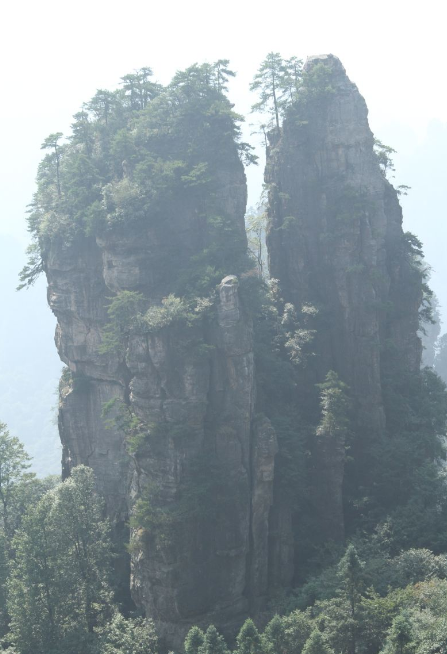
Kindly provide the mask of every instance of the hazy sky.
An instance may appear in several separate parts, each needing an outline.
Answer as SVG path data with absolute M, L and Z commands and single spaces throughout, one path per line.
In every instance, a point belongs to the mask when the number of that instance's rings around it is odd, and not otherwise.
M 279 51 L 285 56 L 331 52 L 338 55 L 368 102 L 373 130 L 380 132 L 381 125 L 398 121 L 422 138 L 430 119 L 446 120 L 445 51 L 441 48 L 445 38 L 445 26 L 440 14 L 442 3 L 438 0 L 427 0 L 423 3 L 409 3 L 402 0 L 377 0 L 372 3 L 347 0 L 310 2 L 230 0 L 224 2 L 163 0 L 156 2 L 85 0 L 62 2 L 58 0 L 19 0 L 2 8 L 1 60 L 2 76 L 1 128 L 2 132 L 0 232 L 21 233 L 23 207 L 30 200 L 41 141 L 52 131 L 68 132 L 72 114 L 99 88 L 115 88 L 122 75 L 149 64 L 162 82 L 167 82 L 175 71 L 197 61 L 229 58 L 239 75 L 232 88 L 232 97 L 240 111 L 246 112 L 252 100 L 246 88 L 259 63 L 270 50 Z
M 270 50 L 279 51 L 287 57 L 331 52 L 339 57 L 367 100 L 373 131 L 390 145 L 398 144 L 402 156 L 413 155 L 432 120 L 447 123 L 447 88 L 445 81 L 444 21 L 440 15 L 442 4 L 439 0 L 427 0 L 423 3 L 409 3 L 402 0 L 377 0 L 371 3 L 348 0 L 323 0 L 302 3 L 280 0 L 268 3 L 257 0 L 227 0 L 221 3 L 202 0 L 162 0 L 155 2 L 88 0 L 65 2 L 58 0 L 18 0 L 2 8 L 2 32 L 0 41 L 2 97 L 0 122 L 2 150 L 0 162 L 0 231 L 25 239 L 24 210 L 32 195 L 36 168 L 41 156 L 40 145 L 49 132 L 68 132 L 72 115 L 100 88 L 116 88 L 120 77 L 137 68 L 150 65 L 161 82 L 167 82 L 175 71 L 198 61 L 229 58 L 238 75 L 231 89 L 231 97 L 240 112 L 246 114 L 253 100 L 247 87 L 260 62 Z M 250 203 L 256 202 L 263 174 L 260 168 L 249 173 Z
M 446 207 L 447 203 L 447 86 L 445 82 L 445 27 L 440 0 L 410 3 L 399 0 L 378 0 L 368 3 L 351 0 L 286 1 L 228 0 L 219 3 L 202 0 L 121 1 L 81 0 L 66 2 L 59 0 L 7 0 L 2 7 L 0 45 L 2 100 L 0 106 L 1 155 L 0 162 L 0 257 L 8 269 L 3 271 L 2 338 L 0 344 L 0 419 L 7 420 L 13 433 L 23 438 L 29 451 L 38 456 L 33 447 L 48 449 L 52 462 L 38 460 L 40 473 L 56 471 L 58 454 L 54 446 L 55 435 L 47 426 L 55 400 L 52 393 L 41 390 L 54 387 L 61 366 L 53 343 L 54 320 L 46 307 L 44 280 L 33 289 L 11 299 L 17 272 L 23 264 L 19 254 L 27 239 L 23 213 L 32 196 L 41 143 L 52 132 L 68 133 L 72 115 L 100 88 L 116 88 L 122 76 L 142 66 L 152 67 L 159 81 L 166 83 L 176 71 L 193 63 L 228 58 L 239 75 L 229 89 L 237 111 L 246 115 L 253 100 L 247 87 L 261 61 L 269 51 L 279 51 L 284 57 L 331 53 L 339 57 L 369 105 L 371 127 L 379 139 L 398 149 L 396 182 L 409 184 L 414 188 L 404 202 L 405 227 L 420 235 L 426 246 L 426 253 L 435 270 L 432 283 L 443 305 L 447 307 Z M 262 166 L 249 168 L 249 203 L 254 204 L 262 187 Z M 20 246 L 5 234 L 23 241 Z M 250 138 L 250 128 L 247 124 L 245 139 Z M 35 416 L 35 407 L 39 405 L 41 416 Z

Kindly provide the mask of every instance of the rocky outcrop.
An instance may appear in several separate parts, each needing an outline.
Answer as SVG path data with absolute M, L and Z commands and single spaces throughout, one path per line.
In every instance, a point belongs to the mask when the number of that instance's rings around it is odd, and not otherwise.
M 334 370 L 349 387 L 353 405 L 353 430 L 355 435 L 350 454 L 356 458 L 359 471 L 366 444 L 381 438 L 386 426 L 382 384 L 384 365 L 392 349 L 406 371 L 417 371 L 420 364 L 421 346 L 417 334 L 421 287 L 402 228 L 402 213 L 395 190 L 385 178 L 374 150 L 374 138 L 368 124 L 366 103 L 355 85 L 349 79 L 340 61 L 333 55 L 309 57 L 305 65 L 303 86 L 297 101 L 287 114 L 281 133 L 271 132 L 267 158 L 266 179 L 269 190 L 269 220 L 267 240 L 271 276 L 279 280 L 284 299 L 298 307 L 311 304 L 319 310 L 313 347 L 315 355 L 302 375 L 308 388 L 323 381 L 328 371 Z M 335 481 L 331 490 L 334 500 L 320 506 L 320 520 L 332 526 L 334 519 L 332 507 L 336 505 L 342 511 L 342 497 L 344 456 L 328 456 L 326 452 L 316 452 L 316 459 L 325 462 L 318 474 Z M 343 530 L 330 528 L 330 532 L 343 539 Z M 328 472 L 327 467 L 331 461 L 334 469 Z
M 287 113 L 282 129 L 270 133 L 266 174 L 269 195 L 267 240 L 271 275 L 279 281 L 281 296 L 295 318 L 309 304 L 317 310 L 312 356 L 292 374 L 281 337 L 287 330 L 283 322 L 267 344 L 277 380 L 290 385 L 278 400 L 276 432 L 257 399 L 253 318 L 242 302 L 238 276 L 225 262 L 237 251 L 245 256 L 244 216 L 246 201 L 245 175 L 231 134 L 225 150 L 217 148 L 203 181 L 202 163 L 195 166 L 186 187 L 174 187 L 155 208 L 144 204 L 138 217 L 105 221 L 94 236 L 80 233 L 48 239 L 44 255 L 49 302 L 58 320 L 56 342 L 61 358 L 69 366 L 61 381 L 59 423 L 64 450 L 64 474 L 80 462 L 93 468 L 119 543 L 128 538 L 127 521 L 132 525 L 130 563 L 123 554 L 118 569 L 137 606 L 155 621 L 167 647 L 178 647 L 190 625 L 214 624 L 225 633 L 234 632 L 247 615 L 261 612 L 270 591 L 291 586 L 300 557 L 299 512 L 306 513 L 307 544 L 319 546 L 318 539 L 344 540 L 345 436 L 336 442 L 330 429 L 318 434 L 319 402 L 317 387 L 332 369 L 348 387 L 352 405 L 351 456 L 355 457 L 357 478 L 350 478 L 351 487 L 362 484 L 368 475 L 368 446 L 383 436 L 387 420 L 383 384 L 388 357 L 397 357 L 404 373 L 419 370 L 421 347 L 417 336 L 421 281 L 410 245 L 402 233 L 402 216 L 397 195 L 379 167 L 364 100 L 335 56 L 310 57 L 299 97 Z M 214 295 L 195 293 L 196 307 L 188 305 L 189 317 L 172 318 L 152 328 L 143 318 L 144 311 L 163 307 L 163 298 L 200 284 L 213 267 L 206 258 L 211 251 L 223 264 L 226 275 Z M 143 312 L 122 336 L 119 349 L 100 349 L 109 320 L 107 307 L 122 291 L 137 293 Z M 300 447 L 313 429 L 314 442 Z M 257 379 L 269 377 L 268 363 Z M 287 367 L 287 381 L 280 377 Z
M 137 329 L 127 336 L 121 353 L 100 351 L 104 328 L 109 320 L 107 308 L 115 294 L 123 290 L 141 293 L 145 307 L 159 306 L 163 297 L 170 293 L 190 260 L 207 246 L 207 224 L 203 198 L 198 198 L 200 212 L 193 203 L 167 206 L 163 222 L 137 221 L 130 225 L 112 227 L 95 237 L 79 236 L 68 244 L 52 240 L 46 256 L 49 302 L 58 320 L 56 340 L 60 356 L 70 369 L 62 378 L 59 419 L 66 475 L 74 465 L 83 463 L 92 467 L 117 533 L 123 538 L 124 526 L 134 513 L 130 578 L 133 601 L 157 623 L 159 632 L 168 646 L 179 645 L 190 625 L 216 623 L 226 632 L 236 628 L 253 607 L 261 607 L 267 594 L 268 522 L 271 503 L 276 439 L 268 420 L 255 415 L 255 395 L 252 321 L 241 303 L 238 278 L 231 274 L 223 280 L 209 313 L 187 325 L 171 324 L 154 331 Z M 245 175 L 236 153 L 232 164 L 219 177 L 222 187 L 212 200 L 222 215 L 228 218 L 244 250 Z M 138 444 L 130 453 L 119 415 L 124 411 L 138 423 Z

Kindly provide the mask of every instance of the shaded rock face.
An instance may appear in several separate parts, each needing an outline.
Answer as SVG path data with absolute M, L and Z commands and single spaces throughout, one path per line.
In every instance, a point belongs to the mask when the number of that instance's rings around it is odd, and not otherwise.
M 255 418 L 255 395 L 252 322 L 240 301 L 238 278 L 230 275 L 221 281 L 212 314 L 188 327 L 173 324 L 154 332 L 132 333 L 125 343 L 125 354 L 99 353 L 103 330 L 108 321 L 107 306 L 116 292 L 123 290 L 142 292 L 147 306 L 156 305 L 175 288 L 175 281 L 192 256 L 204 250 L 208 238 L 202 198 L 199 212 L 192 203 L 167 208 L 163 224 L 137 223 L 109 230 L 96 237 L 79 237 L 68 245 L 53 240 L 46 255 L 49 303 L 58 319 L 56 342 L 61 357 L 72 372 L 61 379 L 59 423 L 63 445 L 65 475 L 80 462 L 92 467 L 118 537 L 124 539 L 127 520 L 144 504 L 144 527 L 133 527 L 130 584 L 134 603 L 154 619 L 167 646 L 179 646 L 190 625 L 214 623 L 227 633 L 237 628 L 253 607 L 261 606 L 267 594 L 268 518 L 272 499 L 276 438 L 268 420 Z M 243 247 L 247 246 L 244 225 L 246 189 L 243 167 L 235 154 L 234 163 L 220 174 L 221 189 L 213 197 L 213 209 L 230 219 Z M 125 436 L 112 419 L 124 407 L 131 410 L 137 421 L 141 444 L 129 455 Z M 118 400 L 107 417 L 103 417 L 103 408 L 109 401 Z M 126 584 L 126 561 L 120 567 Z
M 297 103 L 286 116 L 282 131 L 271 133 L 265 175 L 269 190 L 269 220 L 267 240 L 271 276 L 279 280 L 284 299 L 298 307 L 309 303 L 318 309 L 317 331 L 313 345 L 316 354 L 303 373 L 308 386 L 322 382 L 328 371 L 333 370 L 349 385 L 353 406 L 356 442 L 353 446 L 356 455 L 361 451 L 364 443 L 380 437 L 386 427 L 382 383 L 382 373 L 390 343 L 405 370 L 418 371 L 422 346 L 417 335 L 421 287 L 411 263 L 402 229 L 402 213 L 395 190 L 384 177 L 373 149 L 374 139 L 368 124 L 367 107 L 357 88 L 348 78 L 340 61 L 331 54 L 308 58 L 306 63 L 304 89 Z M 334 500 L 320 507 L 321 520 L 334 525 L 334 510 L 338 515 L 338 524 L 343 525 L 342 497 L 344 457 L 322 452 L 316 456 L 324 463 L 321 471 L 332 484 L 327 490 Z M 330 530 L 343 538 L 343 529 L 334 530 Z
M 117 567 L 123 589 L 130 586 L 134 603 L 155 621 L 166 646 L 178 648 L 190 626 L 214 624 L 224 633 L 233 635 L 247 615 L 262 611 L 268 592 L 292 584 L 300 554 L 293 498 L 282 488 L 276 433 L 256 402 L 252 320 L 241 300 L 239 282 L 232 269 L 220 283 L 212 309 L 188 325 L 174 322 L 156 331 L 136 329 L 126 336 L 121 353 L 99 353 L 111 298 L 122 290 L 141 293 L 145 307 L 160 306 L 162 299 L 178 291 L 190 265 L 216 238 L 206 218 L 224 217 L 223 240 L 231 224 L 231 244 L 245 249 L 244 215 L 246 203 L 246 178 L 235 148 L 233 160 L 226 160 L 215 178 L 212 199 L 191 190 L 186 197 L 171 197 L 158 218 L 114 225 L 97 236 L 78 236 L 67 243 L 54 238 L 45 254 L 49 302 L 58 320 L 56 339 L 59 354 L 71 371 L 61 377 L 59 422 L 65 476 L 80 462 L 93 468 L 119 543 L 129 538 L 126 525 L 131 518 L 132 560 L 122 557 Z M 269 196 L 267 241 L 271 276 L 279 280 L 283 300 L 299 309 L 308 303 L 318 309 L 313 349 L 315 353 L 296 376 L 296 390 L 289 390 L 299 409 L 300 393 L 318 408 L 317 384 L 333 369 L 350 388 L 355 438 L 351 453 L 365 464 L 365 444 L 380 438 L 386 427 L 383 379 L 390 345 L 405 371 L 419 370 L 421 346 L 417 334 L 421 289 L 402 230 L 402 216 L 395 190 L 384 178 L 374 151 L 365 102 L 337 59 L 330 55 L 310 58 L 306 65 L 307 79 L 302 96 L 286 117 L 282 131 L 271 133 L 266 172 Z M 330 436 L 314 440 L 311 465 L 319 487 L 312 495 L 316 522 L 323 539 L 344 540 L 345 441 L 335 442 Z M 133 415 L 133 448 L 129 450 L 129 437 L 118 426 L 122 408 Z

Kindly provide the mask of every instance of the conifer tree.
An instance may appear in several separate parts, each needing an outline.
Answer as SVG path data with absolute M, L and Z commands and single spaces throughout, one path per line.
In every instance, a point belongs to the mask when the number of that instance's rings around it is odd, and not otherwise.
M 61 152 L 61 148 L 60 141 L 63 136 L 64 135 L 60 132 L 50 134 L 47 138 L 46 138 L 41 146 L 41 149 L 46 150 L 52 151 L 50 155 L 51 160 L 54 160 L 55 164 L 56 172 L 56 177 L 57 193 L 59 198 L 61 198 L 61 183 L 60 172 Z
M 259 68 L 250 86 L 250 91 L 259 91 L 259 101 L 252 106 L 252 111 L 266 111 L 274 116 L 276 128 L 280 130 L 280 99 L 284 89 L 284 63 L 280 53 L 270 52 Z
M 189 631 L 186 637 L 184 645 L 185 650 L 186 654 L 199 654 L 200 649 L 203 645 L 205 640 L 205 635 L 203 631 L 198 627 L 194 625 Z
M 236 654 L 262 654 L 264 650 L 262 640 L 258 630 L 255 625 L 252 619 L 247 619 L 239 632 L 237 639 L 237 645 Z
M 338 565 L 337 572 L 342 585 L 343 591 L 349 602 L 351 608 L 352 616 L 355 617 L 357 607 L 360 599 L 364 581 L 363 574 L 364 565 L 360 560 L 354 545 L 350 544 Z
M 337 572 L 342 588 L 341 593 L 349 607 L 349 616 L 346 621 L 347 643 L 349 654 L 355 654 L 357 650 L 357 636 L 359 625 L 359 620 L 358 609 L 362 596 L 362 591 L 364 583 L 364 576 L 363 571 L 364 565 L 360 560 L 354 545 L 350 544 L 338 565 Z
M 198 654 L 229 654 L 229 651 L 225 641 L 222 635 L 220 635 L 214 625 L 210 625 L 205 633 L 204 640 L 203 644 L 200 646 Z
M 263 638 L 264 650 L 266 654 L 287 654 L 287 640 L 284 623 L 279 615 L 275 615 L 273 619 L 268 624 L 263 634 Z
M 387 644 L 386 651 L 393 654 L 409 654 L 415 650 L 415 644 L 413 640 L 413 630 L 410 618 L 406 612 L 402 612 L 394 619 L 390 630 Z
M 333 654 L 333 651 L 326 642 L 321 632 L 316 628 L 306 642 L 302 651 L 302 654 Z

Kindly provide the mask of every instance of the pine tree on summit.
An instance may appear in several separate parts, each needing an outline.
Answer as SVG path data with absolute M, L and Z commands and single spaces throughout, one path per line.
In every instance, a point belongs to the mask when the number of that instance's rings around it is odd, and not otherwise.
M 280 122 L 279 118 L 280 112 L 280 97 L 283 85 L 283 60 L 279 53 L 270 52 L 259 68 L 250 86 L 250 91 L 259 91 L 260 100 L 252 106 L 252 111 L 266 111 L 274 116 L 276 128 L 280 130 Z
M 259 92 L 259 101 L 252 106 L 252 112 L 258 111 L 270 114 L 274 119 L 276 129 L 280 130 L 280 116 L 288 106 L 294 102 L 302 81 L 302 61 L 295 56 L 285 61 L 278 52 L 270 52 L 260 66 L 250 86 L 250 90 Z

